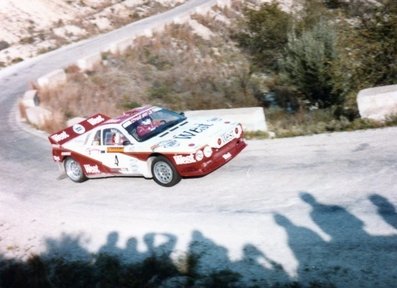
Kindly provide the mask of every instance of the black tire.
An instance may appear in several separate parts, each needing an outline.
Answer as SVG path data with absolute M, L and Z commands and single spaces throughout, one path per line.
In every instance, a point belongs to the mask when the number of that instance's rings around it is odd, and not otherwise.
M 176 185 L 181 179 L 181 177 L 175 168 L 170 161 L 166 158 L 162 156 L 159 156 L 154 159 L 152 163 L 151 170 L 153 177 L 154 181 L 158 184 L 162 186 L 169 187 Z
M 74 159 L 71 157 L 69 157 L 65 159 L 64 164 L 65 172 L 68 177 L 73 181 L 79 183 L 83 182 L 83 181 L 87 180 L 87 178 L 84 173 L 82 168 L 79 162 L 78 162 Z

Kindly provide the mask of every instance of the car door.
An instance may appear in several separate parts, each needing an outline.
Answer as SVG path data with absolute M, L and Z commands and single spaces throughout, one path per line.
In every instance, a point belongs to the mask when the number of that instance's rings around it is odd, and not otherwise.
M 137 175 L 141 174 L 139 170 L 139 164 L 137 159 L 125 153 L 128 148 L 129 150 L 131 144 L 128 137 L 119 129 L 115 128 L 103 128 L 102 131 L 102 141 L 103 152 L 101 155 L 102 160 L 102 164 L 110 169 L 111 173 L 119 174 L 132 175 Z

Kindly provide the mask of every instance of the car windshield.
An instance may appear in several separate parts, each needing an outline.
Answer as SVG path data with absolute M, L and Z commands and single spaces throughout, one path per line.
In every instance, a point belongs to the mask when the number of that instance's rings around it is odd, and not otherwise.
M 163 132 L 181 122 L 187 118 L 182 114 L 162 108 L 158 110 L 153 110 L 153 112 L 138 120 L 134 122 L 130 123 L 124 127 L 128 132 L 131 135 L 139 142 L 145 141 Z

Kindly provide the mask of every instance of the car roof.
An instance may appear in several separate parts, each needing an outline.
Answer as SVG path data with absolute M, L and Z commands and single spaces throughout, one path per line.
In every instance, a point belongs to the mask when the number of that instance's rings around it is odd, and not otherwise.
M 138 107 L 125 112 L 123 114 L 108 120 L 107 121 L 103 123 L 103 125 L 110 124 L 121 124 L 129 120 L 129 121 L 134 122 L 142 118 L 142 115 L 148 115 L 144 112 L 149 112 L 157 107 L 149 105 L 145 105 L 147 106 Z

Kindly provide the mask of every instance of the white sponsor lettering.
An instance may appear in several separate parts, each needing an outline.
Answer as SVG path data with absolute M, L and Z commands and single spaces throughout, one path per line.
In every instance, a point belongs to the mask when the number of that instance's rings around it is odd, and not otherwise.
M 235 138 L 233 132 L 230 132 L 226 133 L 221 136 L 224 144 L 228 143 L 229 142 Z
M 85 171 L 89 174 L 99 174 L 100 172 L 100 171 L 97 165 L 94 166 L 94 165 L 85 164 L 84 167 Z
M 74 124 L 72 128 L 75 133 L 79 134 L 83 134 L 85 131 L 84 125 L 83 127 L 81 124 Z
M 185 156 L 180 155 L 174 156 L 174 159 L 177 165 L 188 164 L 193 163 L 197 162 L 196 161 L 193 154 L 189 154 L 191 155 Z
M 229 152 L 225 154 L 224 153 L 223 157 L 226 161 L 227 160 L 232 157 L 231 153 Z
M 190 139 L 195 136 L 208 129 L 210 129 L 208 128 L 214 125 L 212 124 L 199 124 L 195 127 L 184 131 L 178 135 L 174 136 L 175 139 Z
M 54 140 L 54 141 L 59 142 L 66 139 L 70 137 L 70 135 L 66 133 L 66 131 L 61 132 L 63 133 L 57 134 L 56 134 L 50 137 Z
M 71 154 L 71 152 L 61 152 L 61 155 L 64 156 L 70 156 Z
M 88 119 L 87 122 L 93 126 L 97 125 L 99 123 L 103 122 L 105 119 L 100 115 L 97 116 L 93 118 Z

